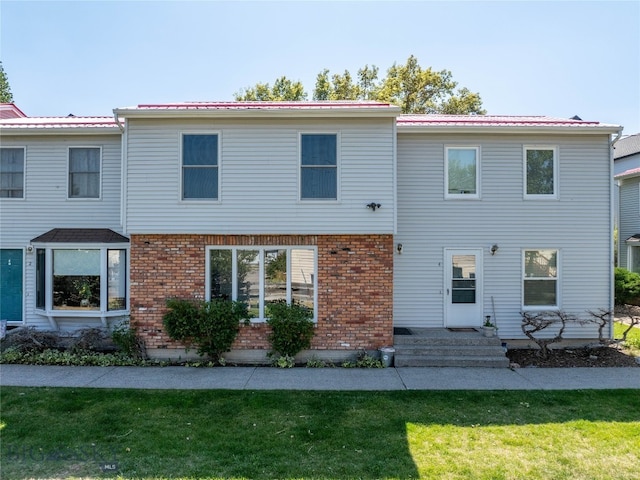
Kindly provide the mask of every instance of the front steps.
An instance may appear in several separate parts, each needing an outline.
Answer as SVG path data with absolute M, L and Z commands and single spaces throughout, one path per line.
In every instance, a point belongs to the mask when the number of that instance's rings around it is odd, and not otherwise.
M 498 337 L 484 337 L 481 331 L 459 332 L 453 332 L 444 328 L 425 329 L 411 328 L 411 335 L 394 335 L 394 345 L 395 351 L 394 366 L 399 367 L 476 367 L 509 368 L 509 361 Z

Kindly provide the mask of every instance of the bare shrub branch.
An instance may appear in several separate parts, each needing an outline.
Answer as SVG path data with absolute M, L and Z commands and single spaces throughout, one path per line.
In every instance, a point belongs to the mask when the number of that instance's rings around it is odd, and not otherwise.
M 574 316 L 561 311 L 542 311 L 540 312 L 521 312 L 522 319 L 521 326 L 523 333 L 539 347 L 539 355 L 547 359 L 549 352 L 549 345 L 563 341 L 564 331 L 568 322 L 577 321 Z M 537 334 L 552 326 L 558 326 L 558 332 L 552 337 L 542 338 Z

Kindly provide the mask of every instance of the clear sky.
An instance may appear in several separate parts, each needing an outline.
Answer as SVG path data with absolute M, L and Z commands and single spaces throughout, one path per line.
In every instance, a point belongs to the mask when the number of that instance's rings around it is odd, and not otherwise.
M 17 105 L 29 116 L 110 115 L 115 107 L 161 102 L 232 100 L 233 94 L 258 82 L 270 82 L 283 75 L 303 83 L 310 99 L 317 74 L 327 67 L 331 73 L 355 72 L 364 65 L 377 65 L 383 74 L 394 62 L 403 63 L 413 53 L 422 67 L 450 70 L 458 85 L 479 93 L 489 114 L 571 116 L 626 126 L 624 134 L 640 133 L 640 1 L 496 1 L 450 2 L 318 1 L 314 2 L 120 1 L 37 2 L 0 0 L 0 56 Z

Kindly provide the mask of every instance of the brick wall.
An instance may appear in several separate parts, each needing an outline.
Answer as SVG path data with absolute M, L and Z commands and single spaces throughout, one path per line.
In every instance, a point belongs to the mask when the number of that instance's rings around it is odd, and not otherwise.
M 273 245 L 277 246 L 316 245 L 318 250 L 318 303 L 316 307 L 318 320 L 311 348 L 321 350 L 343 350 L 372 349 L 393 343 L 393 237 L 389 235 L 131 235 L 131 320 L 150 349 L 181 348 L 164 333 L 162 322 L 166 299 L 170 297 L 205 299 L 205 246 Z M 253 324 L 242 328 L 234 344 L 234 349 L 268 349 L 268 327 L 264 324 Z

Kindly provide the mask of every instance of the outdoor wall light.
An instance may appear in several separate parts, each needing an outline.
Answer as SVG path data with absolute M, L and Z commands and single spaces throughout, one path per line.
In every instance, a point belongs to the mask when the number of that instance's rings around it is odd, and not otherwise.
M 403 245 L 402 243 L 398 243 L 396 249 L 398 253 L 398 254 L 402 254 L 403 249 Z
M 498 250 L 499 246 L 497 244 L 493 244 L 490 249 L 490 252 L 493 257 Z
M 374 211 L 377 209 L 381 208 L 381 204 L 373 202 L 372 202 L 368 204 L 367 203 L 366 207 L 371 209 Z

